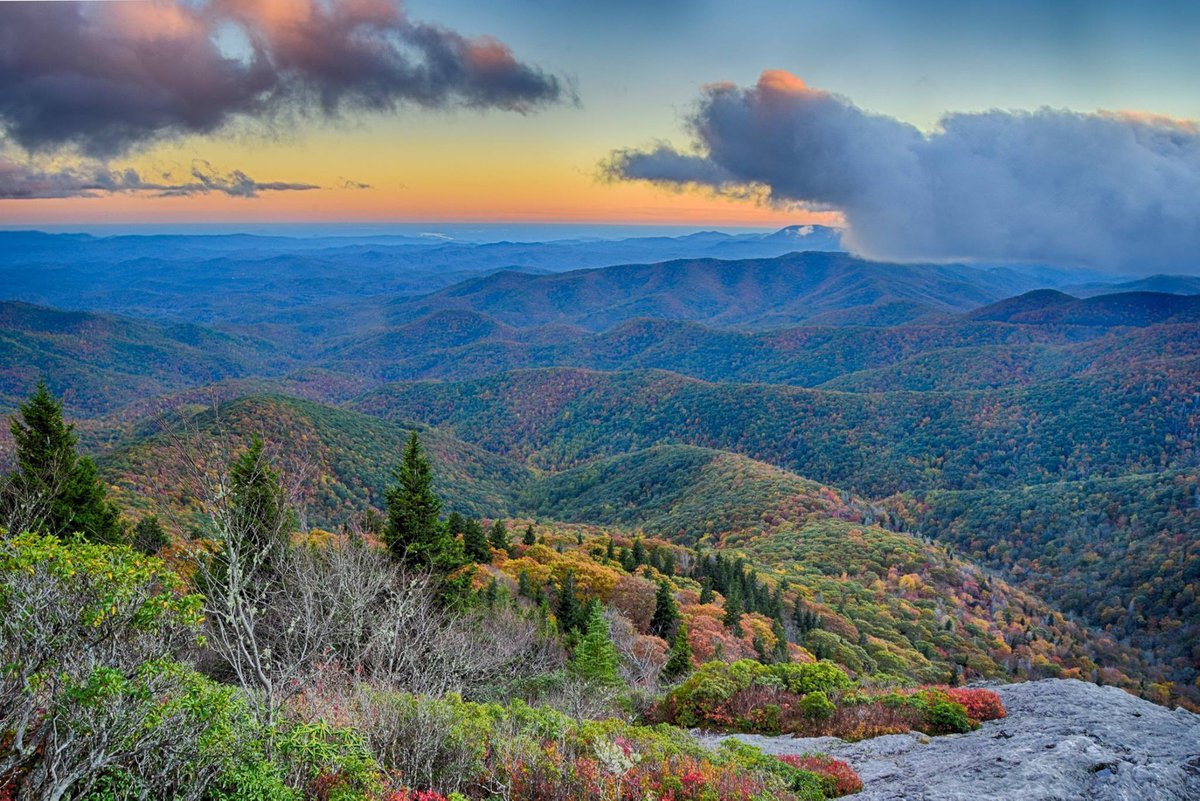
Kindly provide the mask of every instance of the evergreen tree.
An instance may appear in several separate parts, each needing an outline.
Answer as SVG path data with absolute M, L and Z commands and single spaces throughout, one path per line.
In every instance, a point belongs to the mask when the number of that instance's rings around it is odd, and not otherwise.
M 394 472 L 395 484 L 386 491 L 387 519 L 384 535 L 386 543 L 394 558 L 407 566 L 448 570 L 455 566 L 454 542 L 439 519 L 441 502 L 433 490 L 432 470 L 425 456 L 417 434 L 413 431 L 407 444 L 400 464 Z
M 713 583 L 711 577 L 705 576 L 700 580 L 701 588 L 699 599 L 699 604 L 710 604 L 714 602 L 715 598 L 713 590 Z
M 507 552 L 511 547 L 507 525 L 502 521 L 498 519 L 493 523 L 490 531 L 489 540 L 492 547 Z
M 585 634 L 576 649 L 572 666 L 575 673 L 585 680 L 598 684 L 612 686 L 621 684 L 619 672 L 619 656 L 611 639 L 609 625 L 603 614 L 602 605 L 594 601 L 589 607 L 585 625 Z
M 496 579 L 493 577 L 486 587 L 483 596 L 484 603 L 489 610 L 495 607 L 499 594 L 499 587 Z
M 609 537 L 606 547 L 605 556 L 608 560 L 614 560 L 616 551 L 615 543 L 612 537 Z
M 582 630 L 586 622 L 584 611 L 577 593 L 574 572 L 567 572 L 558 593 L 557 605 L 555 611 L 558 622 L 559 630 L 564 633 Z
M 655 609 L 650 624 L 650 629 L 652 633 L 665 639 L 670 638 L 679 620 L 679 611 L 670 586 L 665 580 L 659 583 L 656 595 Z
M 535 534 L 532 524 L 528 524 L 525 529 L 522 542 L 526 546 L 533 546 L 536 542 Z
M 788 644 L 785 631 L 783 625 L 778 620 L 772 621 L 772 633 L 775 639 L 775 644 L 771 656 L 771 661 L 775 663 L 786 663 L 790 661 L 790 653 L 788 649 Z
M 635 569 L 647 563 L 647 555 L 644 543 L 640 537 L 634 541 L 631 559 Z
M 160 550 L 170 543 L 170 539 L 154 514 L 143 516 L 133 528 L 132 546 L 138 551 L 147 555 L 157 554 Z
M 482 526 L 478 520 L 470 519 L 463 522 L 463 546 L 466 558 L 476 563 L 487 564 L 491 562 L 492 554 L 488 545 L 488 541 Z
M 230 492 L 230 504 L 227 534 L 235 539 L 237 548 L 247 563 L 268 564 L 290 544 L 290 536 L 295 526 L 295 519 L 282 486 L 280 473 L 270 466 L 261 437 L 255 436 L 246 450 L 234 460 L 229 472 Z
M 688 674 L 692 668 L 692 651 L 686 623 L 681 623 L 677 628 L 672 646 L 662 673 L 664 679 L 670 682 L 677 680 Z
M 517 592 L 520 597 L 533 598 L 532 588 L 528 572 L 523 570 L 519 572 Z
M 724 625 L 737 633 L 741 618 L 744 613 L 742 603 L 740 598 L 736 593 L 727 597 L 725 601 Z
M 78 533 L 91 542 L 120 543 L 124 535 L 117 508 L 107 498 L 105 487 L 99 480 L 96 467 L 89 457 L 79 457 L 75 450 L 77 440 L 73 426 L 64 423 L 61 403 L 51 394 L 44 382 L 40 381 L 33 394 L 20 408 L 20 415 L 11 421 L 10 428 L 16 447 L 16 469 L 9 477 L 3 496 L 3 510 L 11 525 L 21 525 L 60 537 Z

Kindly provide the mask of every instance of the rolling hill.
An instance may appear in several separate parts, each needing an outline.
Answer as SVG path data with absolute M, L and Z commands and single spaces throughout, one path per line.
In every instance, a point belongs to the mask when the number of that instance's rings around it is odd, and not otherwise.
M 44 376 L 52 388 L 63 396 L 68 411 L 88 416 L 106 413 L 136 399 L 250 374 L 272 374 L 286 368 L 291 359 L 272 343 L 255 337 L 230 334 L 191 324 L 142 321 L 105 314 L 64 311 L 18 302 L 0 302 L 0 405 L 0 410 L 12 409 L 27 396 L 39 377 Z
M 539 469 L 562 470 L 594 459 L 663 444 L 685 444 L 729 450 L 788 469 L 815 480 L 877 497 L 908 489 L 1001 487 L 1149 470 L 1190 463 L 1196 454 L 1200 406 L 1196 378 L 1200 366 L 1192 356 L 1167 371 L 1154 363 L 1021 387 L 953 392 L 895 392 L 860 394 L 761 384 L 709 383 L 658 370 L 610 373 L 563 369 L 519 371 L 471 381 L 397 383 L 369 393 L 353 403 L 355 409 L 389 419 L 417 419 L 445 428 L 489 450 L 525 460 Z
M 149 421 L 99 458 L 101 473 L 131 506 L 143 506 L 163 512 L 167 519 L 187 518 L 196 508 L 195 484 L 186 467 L 185 453 L 214 468 L 213 460 L 223 462 L 253 435 L 262 435 L 286 474 L 297 483 L 298 498 L 310 525 L 336 528 L 363 514 L 369 506 L 383 508 L 383 491 L 392 481 L 391 475 L 411 430 L 418 429 L 436 474 L 438 492 L 452 501 L 450 509 L 477 515 L 511 514 L 518 494 L 531 475 L 522 465 L 458 440 L 447 433 L 424 426 L 389 422 L 308 401 L 276 395 L 257 395 L 223 402 L 214 407 L 182 407 L 166 418 L 164 427 Z
M 960 266 L 883 264 L 856 259 L 844 253 L 808 252 L 767 259 L 728 261 L 705 259 L 629 265 L 545 275 L 506 271 L 472 279 L 424 297 L 398 299 L 391 304 L 391 322 L 402 325 L 439 310 L 478 311 L 509 325 L 524 327 L 566 323 L 597 332 L 635 318 L 697 321 L 711 326 L 759 329 L 791 325 L 826 314 L 837 314 L 841 320 L 893 325 L 947 312 L 964 311 L 1040 285 L 1035 279 L 1008 271 L 992 271 Z

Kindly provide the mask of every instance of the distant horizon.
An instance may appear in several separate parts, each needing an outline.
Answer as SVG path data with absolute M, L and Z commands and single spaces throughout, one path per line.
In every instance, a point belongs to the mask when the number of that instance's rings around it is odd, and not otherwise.
M 534 222 L 471 222 L 430 220 L 415 222 L 323 222 L 319 223 L 273 222 L 266 223 L 200 222 L 104 223 L 0 224 L 0 232 L 36 232 L 50 234 L 85 234 L 98 237 L 184 235 L 238 235 L 283 236 L 295 238 L 400 236 L 437 238 L 441 236 L 458 241 L 477 241 L 476 236 L 509 232 L 503 238 L 514 236 L 533 236 L 538 241 L 587 237 L 614 239 L 648 236 L 685 236 L 691 234 L 713 232 L 732 235 L 769 234 L 791 227 L 810 225 L 804 222 L 780 225 L 713 225 L 693 224 Z

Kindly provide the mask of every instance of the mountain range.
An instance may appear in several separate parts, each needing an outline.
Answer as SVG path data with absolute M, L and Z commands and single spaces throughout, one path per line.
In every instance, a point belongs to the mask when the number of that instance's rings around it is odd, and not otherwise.
M 308 526 L 337 529 L 378 508 L 404 441 L 417 430 L 429 449 L 448 510 L 634 533 L 741 553 L 770 571 L 801 578 L 815 595 L 860 599 L 839 612 L 845 632 L 874 620 L 872 661 L 887 650 L 914 676 L 924 671 L 921 643 L 935 634 L 878 622 L 904 613 L 877 600 L 872 585 L 916 572 L 930 579 L 930 595 L 982 620 L 980 632 L 948 649 L 1004 663 L 986 631 L 1007 625 L 997 601 L 990 610 L 976 584 L 991 580 L 1029 616 L 1052 623 L 1065 663 L 1106 662 L 1126 675 L 1174 683 L 1176 697 L 1200 702 L 1200 554 L 1196 554 L 1200 351 L 1200 284 L 1190 276 L 1135 278 L 1044 266 L 883 265 L 836 252 L 836 231 L 787 229 L 779 233 L 517 243 L 454 242 L 424 237 L 97 237 L 2 233 L 0 311 L 0 409 L 13 410 L 41 375 L 60 396 L 126 509 L 157 512 L 184 536 L 196 513 L 179 457 L 181 448 L 221 458 L 260 433 L 297 484 Z M 858 637 L 846 635 L 842 655 L 857 659 Z

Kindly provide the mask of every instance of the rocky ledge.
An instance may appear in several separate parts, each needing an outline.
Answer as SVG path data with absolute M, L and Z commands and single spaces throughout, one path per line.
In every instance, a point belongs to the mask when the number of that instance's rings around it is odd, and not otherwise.
M 1009 717 L 984 724 L 972 733 L 931 738 L 918 734 L 890 735 L 856 743 L 830 738 L 804 738 L 734 735 L 739 739 L 777 755 L 822 751 L 851 763 L 864 781 L 864 790 L 855 801 L 903 799 L 930 801 L 982 801 L 1001 798 L 1034 801 L 1118 800 L 1123 801 L 1181 801 L 1200 798 L 1200 716 L 1181 709 L 1172 711 L 1137 698 L 1113 687 L 1101 687 L 1075 680 L 1044 680 L 996 687 L 1005 704 Z M 724 737 L 701 734 L 701 741 L 714 746 Z

